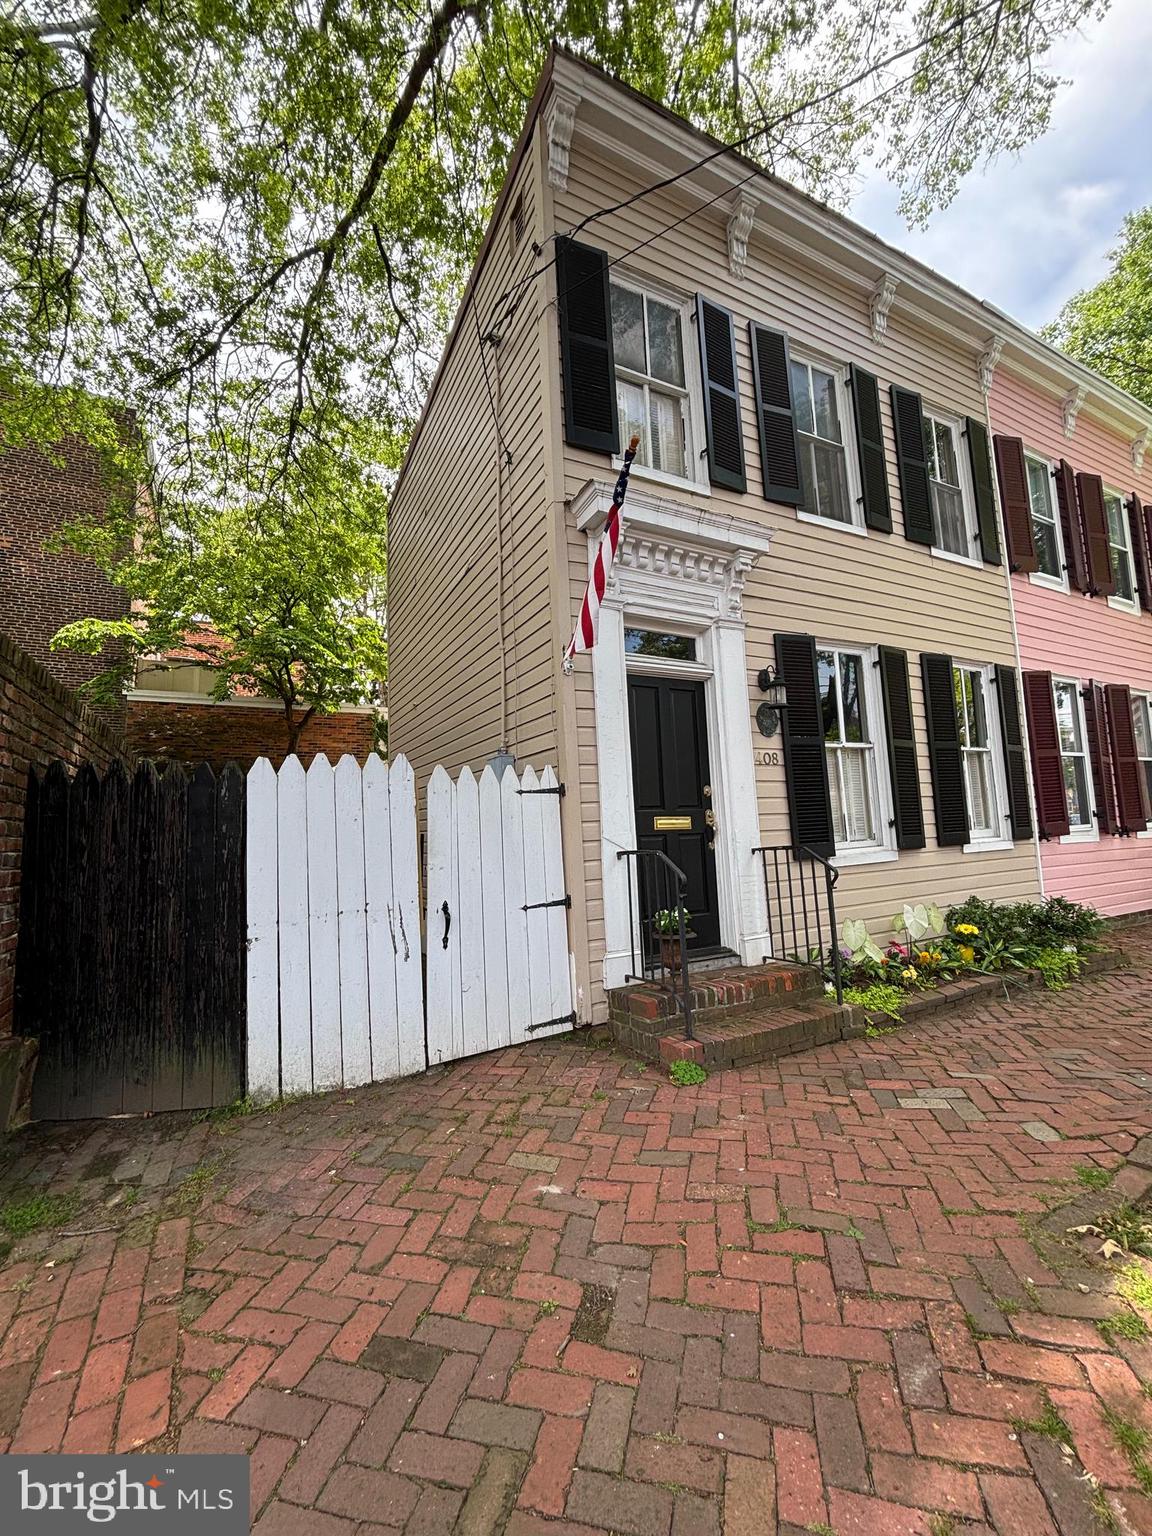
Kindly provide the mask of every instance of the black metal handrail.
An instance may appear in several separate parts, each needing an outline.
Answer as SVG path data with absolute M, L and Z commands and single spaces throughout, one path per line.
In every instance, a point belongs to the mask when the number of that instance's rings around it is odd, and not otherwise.
M 842 961 L 837 928 L 834 892 L 839 873 L 828 859 L 807 847 L 788 845 L 761 846 L 752 850 L 761 857 L 768 912 L 768 930 L 771 936 L 774 957 L 784 954 L 803 963 L 812 963 L 815 955 L 821 967 L 830 962 L 837 1004 L 843 1003 Z M 792 939 L 791 951 L 786 948 L 789 931 Z M 821 907 L 821 883 L 823 887 L 823 911 Z
M 630 860 L 627 874 L 631 967 L 627 980 L 652 980 L 672 993 L 682 1013 L 686 1039 L 694 1038 L 688 974 L 686 908 L 687 877 L 684 872 L 659 849 L 631 849 L 617 852 L 618 859 Z M 676 914 L 676 928 L 673 933 L 657 926 L 657 915 L 663 912 Z

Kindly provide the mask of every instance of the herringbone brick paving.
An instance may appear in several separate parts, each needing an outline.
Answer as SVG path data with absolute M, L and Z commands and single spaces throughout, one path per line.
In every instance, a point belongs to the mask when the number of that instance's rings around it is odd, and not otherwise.
M 1076 1536 L 1095 1531 L 1152 1533 L 1152 1503 L 1115 1437 L 1116 1417 L 1152 1433 L 1152 1344 L 1103 1336 L 1096 1323 L 1121 1309 L 1105 1265 L 1034 1229 L 1049 1205 L 1075 1191 L 1077 1167 L 1114 1167 L 1152 1125 L 1152 947 L 1136 939 L 1136 970 L 739 1071 L 684 1089 L 581 1036 L 527 1045 L 395 1084 L 215 1122 L 179 1117 L 29 1130 L 16 1140 L 0 1198 L 26 1194 L 28 1179 L 80 1198 L 71 1228 L 20 1239 L 0 1272 L 0 1449 L 29 1452 L 164 1449 L 249 1452 L 259 1536 L 483 1536 L 797 1536 L 801 1530 L 839 1536 Z M 1074 1447 L 1033 1428 L 1050 1403 L 1069 1427 Z

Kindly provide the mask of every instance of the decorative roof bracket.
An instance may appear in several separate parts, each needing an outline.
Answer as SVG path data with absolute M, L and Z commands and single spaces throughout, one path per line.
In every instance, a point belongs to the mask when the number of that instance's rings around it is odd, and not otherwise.
M 570 149 L 576 120 L 576 114 L 581 98 L 579 93 L 563 86 L 555 85 L 545 112 L 548 159 L 548 181 L 554 189 L 561 192 L 566 191 L 569 168 Z
M 882 342 L 886 336 L 889 312 L 893 303 L 898 286 L 898 279 L 892 273 L 884 273 L 877 282 L 872 291 L 870 301 L 871 328 L 873 339 L 878 342 Z
M 1152 429 L 1145 428 L 1143 432 L 1134 438 L 1131 443 L 1131 451 L 1134 470 L 1138 473 L 1142 471 L 1146 452 L 1152 439 Z
M 1086 391 L 1084 387 L 1078 385 L 1065 395 L 1062 402 L 1063 428 L 1066 437 L 1072 437 L 1075 431 L 1077 418 L 1085 402 L 1086 396 Z
M 978 367 L 981 386 L 985 396 L 990 395 L 996 368 L 999 363 L 1005 344 L 1005 337 L 993 334 L 988 339 L 985 349 L 979 354 Z
M 748 242 L 758 206 L 757 200 L 743 191 L 735 199 L 727 225 L 729 264 L 731 274 L 740 280 L 745 276 L 748 253 Z

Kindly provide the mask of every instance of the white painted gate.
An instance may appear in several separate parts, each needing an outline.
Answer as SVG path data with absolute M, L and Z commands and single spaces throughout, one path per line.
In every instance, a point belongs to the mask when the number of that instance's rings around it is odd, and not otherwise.
M 561 842 L 559 786 L 550 766 L 539 776 L 528 766 L 519 779 L 510 767 L 498 778 L 489 765 L 478 779 L 465 767 L 455 783 L 440 766 L 434 770 L 427 791 L 427 1049 L 429 1066 L 571 1028 L 575 1021 Z
M 248 1035 L 247 1092 L 256 1097 L 343 1088 L 424 1070 L 425 1064 L 414 775 L 406 759 L 370 757 L 363 768 L 350 756 L 342 757 L 335 770 L 321 753 L 305 772 L 298 758 L 287 757 L 278 774 L 266 758 L 256 761 L 247 781 Z

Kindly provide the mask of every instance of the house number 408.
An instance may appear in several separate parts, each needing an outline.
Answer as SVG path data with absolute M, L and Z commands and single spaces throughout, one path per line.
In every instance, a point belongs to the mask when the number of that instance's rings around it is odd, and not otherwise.
M 763 750 L 756 754 L 758 763 L 763 766 L 777 766 L 780 761 L 780 754 L 776 751 Z

